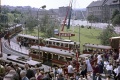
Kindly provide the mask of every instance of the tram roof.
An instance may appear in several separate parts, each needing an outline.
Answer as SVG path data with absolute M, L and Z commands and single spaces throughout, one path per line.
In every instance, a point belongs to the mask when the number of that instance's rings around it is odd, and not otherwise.
M 63 39 L 53 38 L 48 38 L 44 40 L 49 41 L 51 41 L 64 43 L 74 44 L 75 42 L 71 40 L 64 39 L 63 41 Z M 75 43 L 80 44 L 78 42 Z
M 19 60 L 18 61 L 19 56 L 13 55 L 9 56 L 7 58 L 12 60 L 20 62 L 25 64 L 26 63 L 30 64 L 28 65 L 33 65 L 33 66 L 37 64 L 38 64 L 42 63 L 37 61 L 31 60 L 29 60 L 29 59 L 25 61 Z
M 107 46 L 94 44 L 84 44 L 83 46 L 92 48 L 103 49 L 111 49 L 111 46 Z
M 38 37 L 29 35 L 23 34 L 18 34 L 18 36 L 27 38 L 34 39 L 38 39 Z M 40 38 L 41 38 L 41 37 L 40 36 Z
M 120 36 L 116 37 L 112 37 L 109 39 L 120 39 Z
M 67 56 L 71 56 L 75 55 L 75 53 L 70 51 L 70 52 L 67 50 L 59 49 L 47 47 L 40 47 L 40 52 L 41 51 L 45 51 L 46 52 L 58 54 Z M 39 48 L 38 46 L 31 46 L 31 50 L 32 49 L 38 50 Z

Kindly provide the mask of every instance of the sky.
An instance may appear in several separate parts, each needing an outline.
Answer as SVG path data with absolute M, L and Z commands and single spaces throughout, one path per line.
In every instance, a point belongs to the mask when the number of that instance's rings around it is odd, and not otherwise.
M 67 6 L 69 5 L 70 1 L 72 1 L 72 0 L 1 0 L 1 4 L 3 5 L 18 6 L 29 6 L 38 8 L 42 6 L 42 5 L 46 5 L 46 9 L 57 9 L 58 7 Z M 73 9 L 74 8 L 79 8 L 77 9 L 81 8 L 85 8 L 93 1 L 97 1 L 95 0 L 73 0 Z

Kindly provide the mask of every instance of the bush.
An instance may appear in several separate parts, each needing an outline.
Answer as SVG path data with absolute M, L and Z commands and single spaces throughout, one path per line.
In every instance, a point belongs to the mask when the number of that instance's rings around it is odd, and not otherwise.
M 90 26 L 88 27 L 87 28 L 87 29 L 91 29 L 93 27 Z
M 83 24 L 81 27 L 82 28 L 84 28 Z

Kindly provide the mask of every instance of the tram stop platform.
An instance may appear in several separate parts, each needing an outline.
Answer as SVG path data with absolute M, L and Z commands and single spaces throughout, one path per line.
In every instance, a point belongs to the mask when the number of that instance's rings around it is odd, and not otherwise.
M 12 48 L 11 49 L 22 54 L 28 55 L 29 53 L 29 49 L 23 46 L 20 47 L 20 45 L 14 42 L 10 41 L 10 46 L 6 41 L 6 45 L 10 47 L 8 48 Z

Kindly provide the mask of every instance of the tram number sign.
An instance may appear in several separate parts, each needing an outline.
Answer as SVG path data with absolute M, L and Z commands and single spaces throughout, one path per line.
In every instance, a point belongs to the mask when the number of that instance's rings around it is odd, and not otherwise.
M 75 34 L 69 33 L 60 33 L 57 35 L 64 37 L 68 37 L 75 36 Z

